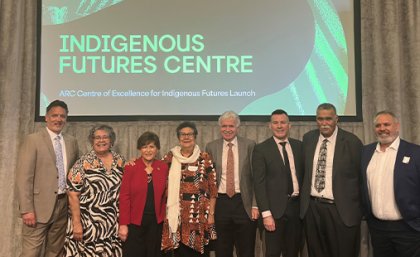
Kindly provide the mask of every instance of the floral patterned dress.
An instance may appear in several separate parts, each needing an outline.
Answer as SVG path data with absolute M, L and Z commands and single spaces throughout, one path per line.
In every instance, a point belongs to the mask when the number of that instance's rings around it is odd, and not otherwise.
M 102 162 L 92 149 L 92 151 L 82 156 L 74 165 L 68 174 L 67 181 L 68 191 L 80 192 L 80 209 L 81 221 L 83 229 L 83 241 L 77 241 L 73 239 L 73 226 L 71 212 L 69 215 L 64 248 L 65 252 L 64 256 L 84 257 L 97 256 L 122 256 L 122 251 L 121 242 L 118 237 L 118 220 L 119 212 L 118 205 L 119 193 L 123 171 L 124 161 L 123 157 L 112 151 L 113 161 L 111 170 L 107 171 Z
M 217 196 L 216 175 L 212 161 L 207 153 L 203 152 L 195 163 L 181 163 L 180 200 L 180 222 L 175 237 L 170 236 L 168 221 L 166 218 L 163 225 L 162 249 L 167 251 L 178 248 L 180 242 L 200 253 L 204 253 L 204 246 L 209 244 L 209 240 L 216 240 L 216 233 L 214 225 L 208 225 L 207 221 L 210 205 L 210 198 L 214 198 Z M 173 154 L 170 152 L 162 158 L 170 165 L 172 161 Z

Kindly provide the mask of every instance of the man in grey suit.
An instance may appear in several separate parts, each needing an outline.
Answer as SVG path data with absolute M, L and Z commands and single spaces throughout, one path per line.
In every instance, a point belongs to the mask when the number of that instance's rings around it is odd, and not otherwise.
M 289 131 L 291 127 L 288 115 L 284 110 L 279 109 L 272 112 L 269 127 L 271 129 L 273 136 L 259 144 L 254 148 L 253 159 L 252 163 L 253 167 L 255 192 L 258 206 L 262 215 L 265 232 L 265 244 L 266 248 L 265 253 L 265 257 L 297 257 L 302 243 L 302 225 L 299 216 L 299 194 L 303 179 L 302 142 L 293 138 L 289 138 Z
M 325 103 L 318 106 L 316 114 L 317 129 L 306 133 L 303 138 L 303 142 L 305 161 L 305 173 L 301 196 L 301 218 L 304 218 L 304 225 L 306 234 L 309 257 L 354 257 L 359 256 L 361 211 L 361 203 L 360 184 L 361 174 L 360 170 L 362 143 L 358 137 L 351 133 L 341 129 L 337 126 L 338 118 L 334 105 Z
M 46 127 L 40 131 L 29 135 L 25 138 L 20 150 L 20 157 L 16 172 L 16 176 L 17 193 L 21 217 L 23 222 L 22 233 L 23 240 L 21 257 L 38 257 L 44 249 L 45 256 L 51 257 L 60 255 L 62 251 L 67 223 L 67 214 L 66 179 L 67 170 L 72 166 L 78 156 L 78 147 L 76 139 L 69 135 L 64 135 L 62 131 L 66 123 L 68 111 L 67 105 L 63 102 L 59 100 L 54 100 L 47 108 L 45 117 Z M 44 244 L 45 249 L 42 248 Z
M 255 252 L 256 220 L 259 214 L 255 200 L 253 187 L 251 165 L 251 157 L 255 142 L 237 135 L 240 124 L 239 116 L 234 112 L 228 111 L 219 116 L 219 121 L 220 131 L 222 138 L 218 139 L 207 144 L 206 150 L 212 157 L 215 164 L 218 194 L 215 211 L 215 224 L 217 229 L 218 237 L 215 248 L 217 257 L 233 257 L 233 246 L 235 246 L 237 257 L 253 257 Z

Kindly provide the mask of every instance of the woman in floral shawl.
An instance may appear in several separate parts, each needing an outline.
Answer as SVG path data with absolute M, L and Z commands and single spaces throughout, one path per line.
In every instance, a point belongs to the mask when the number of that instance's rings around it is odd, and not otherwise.
M 204 256 L 209 256 L 209 252 L 206 246 L 209 244 L 209 240 L 216 240 L 216 233 L 214 227 L 214 211 L 217 193 L 215 172 L 212 161 L 207 153 L 201 152 L 195 140 L 198 133 L 195 124 L 191 122 L 183 122 L 177 128 L 177 136 L 179 140 L 179 146 L 175 146 L 163 159 L 170 165 L 168 184 L 167 218 L 164 223 L 162 241 L 162 249 L 166 251 L 173 250 L 175 257 Z

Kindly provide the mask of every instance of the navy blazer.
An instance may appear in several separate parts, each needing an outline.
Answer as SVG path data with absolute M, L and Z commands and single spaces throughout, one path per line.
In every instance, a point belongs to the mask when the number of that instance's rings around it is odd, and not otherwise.
M 396 203 L 404 221 L 413 228 L 418 231 L 420 231 L 420 146 L 401 139 L 397 154 L 394 171 L 394 190 Z M 364 145 L 361 164 L 362 166 L 362 176 L 363 182 L 362 186 L 363 194 L 363 205 L 366 217 L 368 220 L 373 218 L 368 190 L 367 187 L 367 168 L 376 148 L 377 143 L 373 143 L 365 146 Z M 405 157 L 409 157 L 409 161 L 403 161 Z

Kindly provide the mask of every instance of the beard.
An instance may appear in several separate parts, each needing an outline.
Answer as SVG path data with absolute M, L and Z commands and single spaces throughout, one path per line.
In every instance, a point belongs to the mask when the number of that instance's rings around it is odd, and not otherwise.
M 397 135 L 377 135 L 377 139 L 380 144 L 390 144 L 396 139 Z

